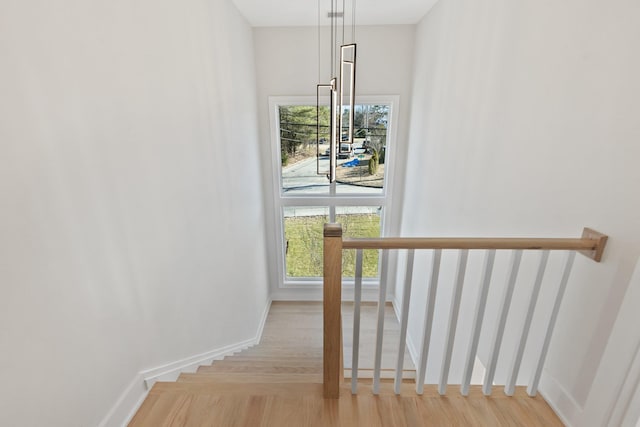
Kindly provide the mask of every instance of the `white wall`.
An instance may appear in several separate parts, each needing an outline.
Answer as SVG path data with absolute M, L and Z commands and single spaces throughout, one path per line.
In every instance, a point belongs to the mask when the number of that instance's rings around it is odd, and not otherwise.
M 254 337 L 267 300 L 266 266 L 255 92 L 255 69 L 251 29 L 228 1 L 136 1 L 88 2 L 65 0 L 59 1 L 3 2 L 0 6 L 0 301 L 0 425 L 96 426 L 139 371 Z
M 616 344 L 640 340 L 640 315 L 622 302 L 639 283 L 630 280 L 640 253 L 640 204 L 637 187 L 640 177 L 640 123 L 638 111 L 640 63 L 638 52 L 640 4 L 633 1 L 593 2 L 491 1 L 441 0 L 423 20 L 417 30 L 412 111 L 402 226 L 402 235 L 488 235 L 579 236 L 583 226 L 590 226 L 611 236 L 601 265 L 579 256 L 569 285 L 547 361 L 543 391 L 570 424 L 583 426 L 603 424 L 632 358 L 632 352 L 615 352 Z M 491 299 L 499 297 L 506 256 L 498 262 Z M 510 315 L 506 341 L 511 341 L 522 312 L 517 305 Z M 497 313 L 490 309 L 485 319 L 487 337 Z M 418 309 L 413 319 L 413 337 L 416 341 L 421 321 Z M 414 283 L 423 283 L 428 272 L 425 266 L 414 278 Z M 415 285 L 416 304 L 423 304 L 424 290 Z M 531 274 L 523 271 L 520 288 L 530 286 Z M 476 291 L 477 280 L 467 281 L 468 295 Z M 463 336 L 455 348 L 464 349 L 468 341 Z M 510 363 L 510 351 L 499 364 Z M 442 295 L 447 300 L 449 291 L 445 284 Z
M 313 27 L 282 27 L 278 28 L 256 27 L 254 33 L 256 54 L 260 139 L 264 169 L 263 186 L 265 197 L 265 217 L 270 225 L 268 238 L 272 248 L 276 247 L 275 225 L 278 220 L 273 203 L 274 195 L 272 176 L 278 172 L 273 169 L 271 162 L 271 124 L 269 120 L 269 96 L 315 96 L 318 79 L 318 29 Z M 413 52 L 415 25 L 397 26 L 369 26 L 357 27 L 356 40 L 358 47 L 356 86 L 356 97 L 364 95 L 400 95 L 399 108 L 394 113 L 398 116 L 396 170 L 402 171 L 406 155 L 413 61 L 412 56 Z M 272 249 L 269 260 L 271 281 L 274 298 L 305 299 L 309 297 L 309 292 L 277 289 L 283 278 L 278 277 L 276 251 Z M 395 204 L 385 215 L 390 224 L 390 233 L 398 233 L 403 186 L 403 174 L 399 172 L 390 189 Z M 321 69 L 320 78 L 328 83 L 329 77 L 328 48 L 326 43 L 327 29 L 323 27 L 321 36 L 322 40 Z M 347 38 L 352 33 L 347 29 Z
M 611 396 L 617 396 L 617 399 L 608 399 L 609 406 L 604 412 L 608 421 L 607 426 L 631 426 L 640 420 L 640 337 L 633 326 L 637 319 L 637 309 L 640 305 L 640 263 L 638 261 L 614 328 L 612 332 L 594 383 L 594 387 L 607 393 Z M 596 401 L 592 404 L 587 404 L 585 409 L 584 418 L 593 417 L 600 417 L 601 405 Z M 590 393 L 589 400 L 602 399 L 598 392 Z M 622 380 L 619 375 L 611 375 L 617 371 L 624 373 Z

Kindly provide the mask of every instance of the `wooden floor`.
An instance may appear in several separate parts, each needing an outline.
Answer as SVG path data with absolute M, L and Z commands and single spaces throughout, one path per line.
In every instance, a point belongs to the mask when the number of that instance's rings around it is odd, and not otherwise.
M 421 396 L 415 395 L 415 384 L 407 380 L 400 395 L 394 395 L 391 381 L 383 381 L 380 395 L 374 396 L 371 391 L 370 380 L 362 380 L 357 395 L 352 395 L 347 383 L 343 387 L 340 399 L 330 400 L 322 398 L 322 325 L 321 306 L 317 303 L 291 303 L 273 302 L 261 344 L 208 366 L 200 367 L 197 373 L 181 375 L 176 383 L 160 382 L 155 384 L 129 426 L 528 426 L 563 426 L 542 397 L 530 398 L 521 387 L 513 398 L 506 397 L 500 387 L 494 387 L 493 396 L 483 396 L 479 386 L 472 386 L 469 397 L 462 397 L 454 386 L 449 396 L 441 397 L 434 386 L 425 386 L 425 393 Z M 388 316 L 386 322 L 391 335 L 397 324 L 393 316 Z M 397 341 L 389 340 L 388 351 L 397 351 Z M 346 330 L 350 321 L 347 306 L 343 315 Z M 361 344 L 365 346 L 373 346 L 371 337 Z M 369 320 L 362 319 L 364 331 Z M 370 335 L 363 333 L 363 339 Z
M 375 345 L 377 321 L 377 304 L 371 303 L 362 303 L 361 310 L 359 364 L 360 377 L 365 376 L 374 368 Z M 392 306 L 388 304 L 385 308 L 385 317 L 381 366 L 383 374 L 388 373 L 390 377 L 391 372 L 395 370 L 400 339 L 400 326 Z M 350 369 L 352 365 L 353 331 L 353 303 L 344 303 L 342 309 L 344 349 L 344 365 L 347 377 L 351 375 Z M 404 369 L 413 379 L 415 377 L 410 374 L 415 372 L 415 368 L 408 351 L 405 346 Z M 318 313 L 319 319 L 321 319 L 321 313 Z M 320 329 L 319 333 L 321 338 L 322 331 Z M 322 308 L 317 305 L 317 309 Z

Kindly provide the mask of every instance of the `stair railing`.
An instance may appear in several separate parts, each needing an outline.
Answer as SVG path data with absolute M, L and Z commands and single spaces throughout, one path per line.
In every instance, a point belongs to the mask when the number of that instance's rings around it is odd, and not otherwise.
M 560 282 L 540 353 L 527 389 L 528 395 L 535 396 L 557 317 L 576 253 L 580 252 L 596 262 L 600 262 L 608 236 L 585 227 L 581 238 L 348 238 L 343 238 L 341 224 L 330 223 L 324 225 L 324 250 L 323 325 L 324 329 L 323 372 L 323 388 L 325 398 L 339 398 L 340 383 L 344 380 L 341 314 L 342 264 L 342 250 L 356 249 L 354 296 L 354 320 L 351 389 L 356 394 L 357 385 L 360 309 L 362 286 L 362 251 L 366 249 L 383 250 L 399 249 L 408 251 L 400 324 L 400 338 L 394 385 L 395 394 L 400 394 L 406 341 L 413 263 L 415 250 L 433 250 L 430 281 L 428 285 L 423 334 L 416 380 L 416 393 L 423 393 L 439 276 L 442 250 L 458 250 L 458 261 L 445 341 L 443 362 L 439 377 L 438 391 L 445 395 L 469 250 L 486 250 L 478 297 L 475 308 L 471 338 L 466 354 L 461 391 L 462 396 L 468 394 L 474 362 L 476 358 L 496 250 L 513 250 L 496 329 L 494 333 L 483 383 L 483 394 L 491 394 L 501 344 L 522 255 L 524 250 L 541 250 L 540 260 L 520 337 L 504 390 L 507 395 L 513 395 L 518 374 L 550 251 L 569 251 Z M 376 343 L 374 360 L 373 393 L 379 394 L 385 305 L 387 289 L 385 280 L 381 280 L 379 291 Z

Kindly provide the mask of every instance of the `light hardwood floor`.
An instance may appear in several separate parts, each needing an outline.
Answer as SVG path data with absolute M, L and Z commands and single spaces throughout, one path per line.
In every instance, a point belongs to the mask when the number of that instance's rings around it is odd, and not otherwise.
M 261 344 L 208 366 L 203 366 L 194 374 L 182 374 L 176 383 L 156 383 L 130 425 L 135 426 L 525 426 L 562 426 L 561 422 L 541 397 L 529 398 L 521 387 L 513 398 L 505 397 L 500 387 L 495 387 L 492 397 L 483 396 L 479 386 L 473 386 L 468 398 L 453 392 L 445 397 L 439 396 L 435 387 L 426 386 L 423 396 L 415 395 L 415 384 L 407 380 L 400 395 L 394 395 L 392 381 L 383 381 L 379 397 L 372 394 L 369 380 L 362 380 L 357 395 L 353 396 L 347 383 L 342 386 L 340 399 L 332 400 L 322 398 L 322 312 L 320 303 L 293 303 L 273 302 Z M 386 312 L 384 367 L 395 367 L 392 355 L 397 353 L 397 322 L 390 306 Z M 368 330 L 375 320 L 375 306 L 365 306 L 363 310 L 362 331 L 362 346 L 372 348 L 374 340 Z M 352 308 L 346 305 L 343 310 L 344 337 L 351 337 Z M 360 367 L 374 366 L 366 351 L 360 361 Z M 405 369 L 413 369 L 409 359 Z

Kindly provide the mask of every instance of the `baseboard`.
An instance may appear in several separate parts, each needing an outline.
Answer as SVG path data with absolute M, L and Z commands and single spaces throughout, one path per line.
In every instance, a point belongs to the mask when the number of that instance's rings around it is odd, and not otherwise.
M 156 381 L 175 381 L 181 373 L 195 372 L 199 366 L 211 364 L 214 360 L 220 360 L 227 356 L 231 355 L 259 343 L 261 338 L 271 304 L 271 299 L 269 299 L 263 311 L 259 325 L 256 334 L 253 338 L 226 346 L 200 354 L 183 359 L 158 367 L 143 371 L 140 373 L 143 377 L 147 389 L 150 389 Z
M 250 347 L 256 343 L 255 337 L 251 339 L 246 340 L 203 353 L 186 358 L 147 370 L 141 372 L 146 388 L 150 389 L 156 381 L 175 381 L 181 373 L 188 373 L 195 372 L 199 366 L 211 364 L 214 360 L 219 360 Z
M 539 387 L 539 392 L 566 427 L 573 427 L 571 420 L 580 420 L 583 409 L 563 387 L 550 375 L 543 370 Z
M 392 304 L 397 320 L 400 321 L 401 314 L 399 310 L 400 302 L 397 298 L 395 295 L 392 301 Z
M 148 394 L 148 390 L 146 389 L 142 375 L 137 374 L 131 383 L 125 389 L 112 408 L 98 425 L 98 427 L 123 426 L 127 424 L 132 418 Z
M 255 337 L 182 359 L 154 368 L 139 372 L 122 393 L 112 408 L 98 425 L 99 427 L 126 426 L 131 420 L 147 396 L 149 390 L 156 381 L 175 381 L 181 373 L 195 372 L 199 366 L 211 364 L 214 360 L 220 360 L 229 355 L 236 353 L 259 343 L 261 339 L 272 300 L 269 299 L 262 314 Z
M 272 303 L 272 299 L 270 298 L 267 302 L 267 303 L 264 310 L 263 311 L 262 315 L 254 341 L 255 341 L 253 345 L 256 345 L 260 343 L 263 333 L 266 322 L 270 309 Z

